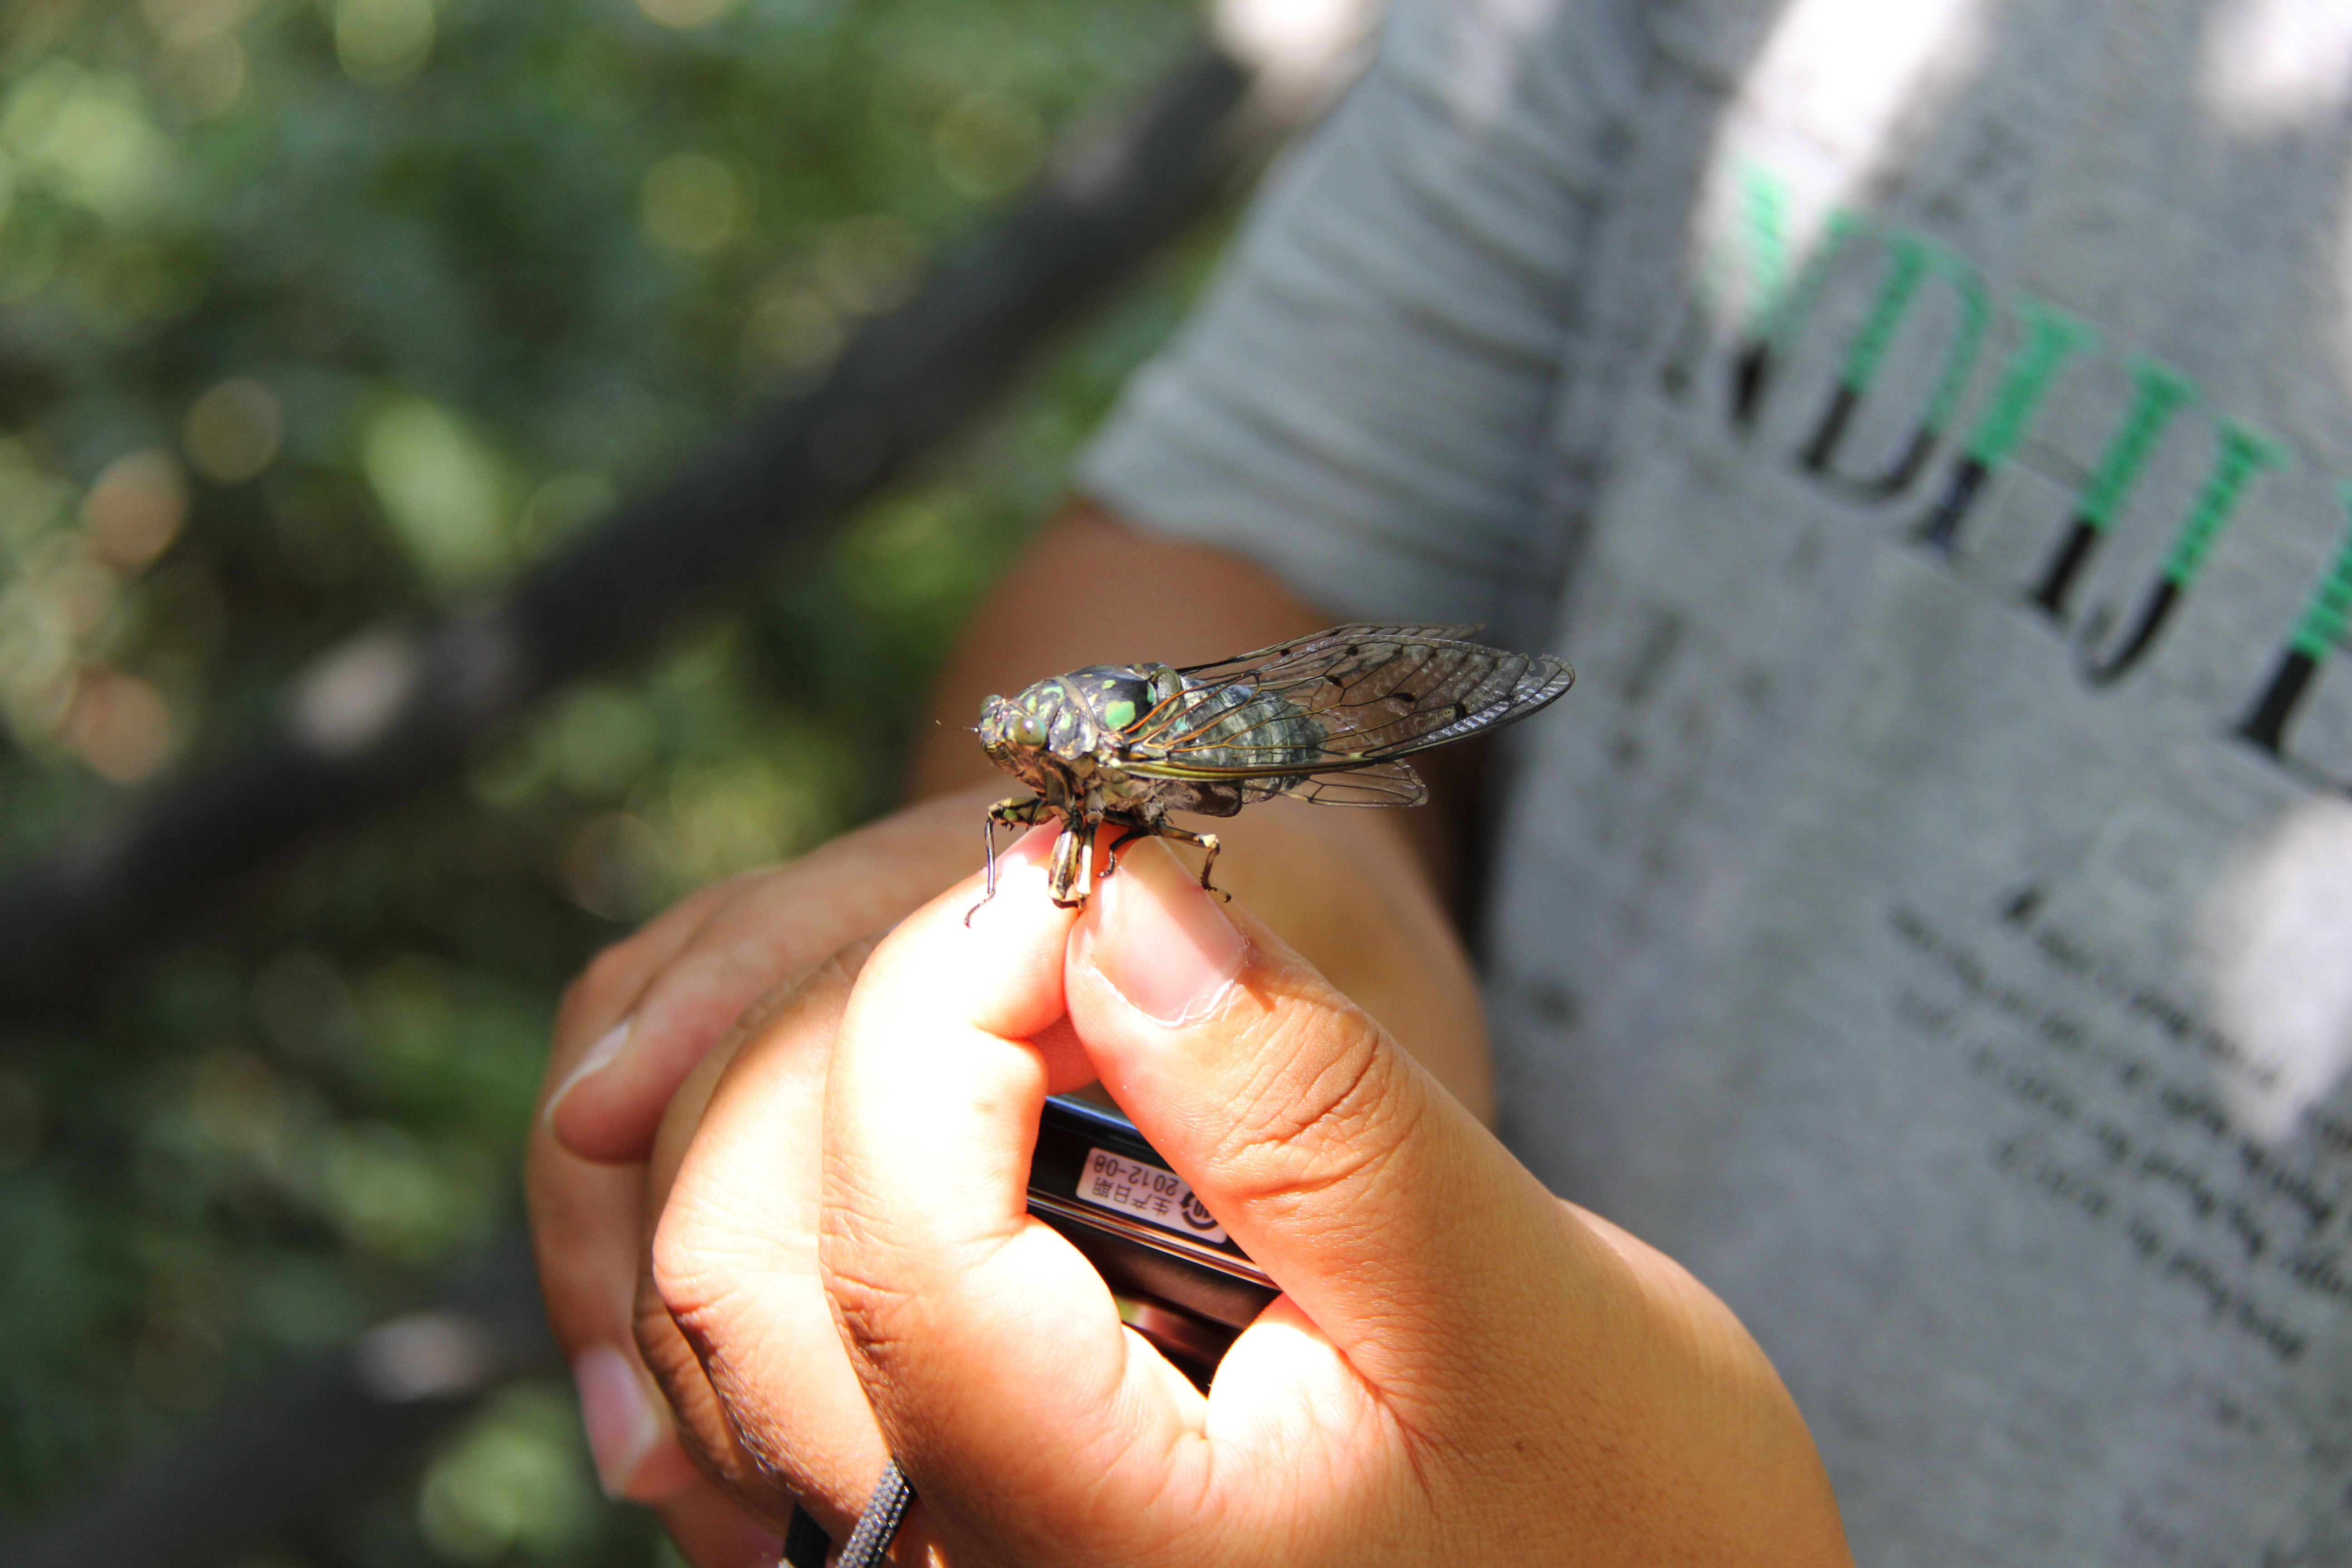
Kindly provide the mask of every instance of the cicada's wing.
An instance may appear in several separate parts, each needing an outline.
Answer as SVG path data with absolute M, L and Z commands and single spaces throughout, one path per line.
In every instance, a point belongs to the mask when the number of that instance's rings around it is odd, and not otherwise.
M 1386 626 L 1352 623 L 1211 663 L 1180 668 L 1177 673 L 1215 685 L 1253 671 L 1263 672 L 1271 667 L 1295 660 L 1314 662 L 1336 657 L 1341 659 L 1357 658 L 1363 649 L 1397 642 L 1453 642 L 1467 644 L 1484 627 L 1480 622 L 1448 626 L 1428 625 Z
M 1308 776 L 1288 786 L 1267 792 L 1284 794 L 1321 805 L 1360 806 L 1413 806 L 1427 800 L 1428 787 L 1410 763 L 1400 759 L 1358 766 L 1345 771 Z
M 1270 781 L 1256 795 L 1289 792 L 1329 804 L 1416 805 L 1427 792 L 1402 757 L 1523 718 L 1547 705 L 1568 689 L 1573 675 L 1559 659 L 1491 648 L 1465 640 L 1476 626 L 1346 626 L 1217 663 L 1183 669 L 1188 689 L 1162 702 L 1129 729 L 1124 769 L 1140 775 L 1201 781 Z M 1309 781 L 1312 775 L 1332 773 L 1348 778 Z

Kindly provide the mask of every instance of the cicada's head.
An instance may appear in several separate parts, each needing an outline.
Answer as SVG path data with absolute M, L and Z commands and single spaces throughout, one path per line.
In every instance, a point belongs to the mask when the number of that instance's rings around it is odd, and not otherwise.
M 1068 700 L 1056 679 L 1038 682 L 1010 699 L 992 694 L 984 699 L 977 731 L 985 752 L 995 764 L 1034 788 L 1040 788 L 1057 731 L 1066 731 Z

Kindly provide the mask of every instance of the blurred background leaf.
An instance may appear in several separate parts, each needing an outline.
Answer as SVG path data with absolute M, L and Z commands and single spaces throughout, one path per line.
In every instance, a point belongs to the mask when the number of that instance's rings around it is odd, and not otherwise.
M 1183 0 L 19 0 L 0 17 L 0 860 L 19 860 L 249 731 L 300 665 L 358 630 L 491 589 L 694 451 L 753 392 L 820 377 L 857 322 L 904 300 L 926 261 L 1027 180 L 1073 117 L 1146 82 L 1198 25 Z M 572 689 L 442 790 L 291 869 L 265 906 L 248 899 L 112 984 L 97 1016 L 41 1028 L 0 1065 L 0 1525 L 50 1515 L 297 1353 L 345 1342 L 516 1215 L 518 1149 L 559 986 L 586 955 L 692 885 L 800 850 L 889 805 L 908 722 L 958 617 L 1055 498 L 1074 447 L 1126 374 L 1167 333 L 1214 244 L 1193 242 L 1055 357 L 982 432 L 739 610 L 705 617 L 646 666 Z M 598 1499 L 567 1387 L 522 1384 L 485 1405 L 404 1494 L 356 1508 L 313 1556 L 265 1563 L 645 1563 L 666 1560 L 645 1518 Z

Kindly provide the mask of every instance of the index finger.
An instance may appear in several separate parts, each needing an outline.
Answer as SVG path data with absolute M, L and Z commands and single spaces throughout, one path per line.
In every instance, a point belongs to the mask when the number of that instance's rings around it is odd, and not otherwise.
M 845 943 L 884 929 L 969 868 L 978 857 L 971 838 L 982 802 L 970 792 L 907 809 L 823 846 L 797 861 L 725 884 L 730 895 L 703 908 L 703 918 L 661 947 L 659 962 L 639 967 L 640 983 L 597 1021 L 611 1043 L 591 1064 L 585 1044 L 549 1097 L 546 1122 L 566 1147 L 589 1160 L 626 1161 L 643 1158 L 672 1092 L 748 1005 L 785 975 L 819 962 Z M 653 946 L 651 930 L 628 948 Z

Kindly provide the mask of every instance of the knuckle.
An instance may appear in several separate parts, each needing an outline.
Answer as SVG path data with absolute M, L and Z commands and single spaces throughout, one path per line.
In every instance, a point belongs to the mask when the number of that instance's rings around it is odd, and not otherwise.
M 906 1301 L 906 1293 L 895 1287 L 881 1271 L 860 1267 L 855 1257 L 835 1260 L 829 1258 L 824 1284 L 835 1313 L 847 1337 L 864 1348 L 887 1343 L 896 1337 L 893 1328 Z
M 667 1314 L 684 1327 L 688 1321 L 704 1318 L 727 1295 L 724 1267 L 696 1209 L 673 1204 L 666 1210 L 656 1229 L 648 1261 L 648 1277 L 654 1296 Z
M 642 1282 L 632 1308 L 631 1327 L 634 1340 L 642 1359 L 675 1408 L 681 1404 L 681 1392 L 689 1389 L 701 1372 L 709 1348 L 677 1321 L 658 1294 Z
M 918 1334 L 925 1303 L 924 1291 L 909 1283 L 896 1249 L 853 1204 L 831 1203 L 824 1209 L 819 1231 L 819 1257 L 828 1303 L 848 1345 L 872 1366 L 888 1361 L 893 1347 Z
M 1401 1053 L 1374 1019 L 1344 1001 L 1333 1008 L 1279 1009 L 1258 1058 L 1264 1066 L 1244 1085 L 1220 1166 L 1240 1176 L 1236 1196 L 1304 1195 L 1370 1181 L 1412 1134 L 1421 1119 L 1423 1098 L 1412 1092 Z
M 746 1446 L 720 1387 L 713 1350 L 687 1326 L 673 1321 L 650 1289 L 641 1286 L 633 1316 L 634 1335 L 642 1359 L 667 1406 L 671 1426 L 688 1458 L 703 1473 L 753 1508 L 772 1507 L 778 1496 L 790 1497 L 778 1484 L 775 1467 Z
M 827 1269 L 825 1282 L 828 1302 L 844 1347 L 871 1396 L 911 1380 L 909 1355 L 924 1340 L 919 1319 L 923 1306 L 919 1295 L 873 1269 Z

